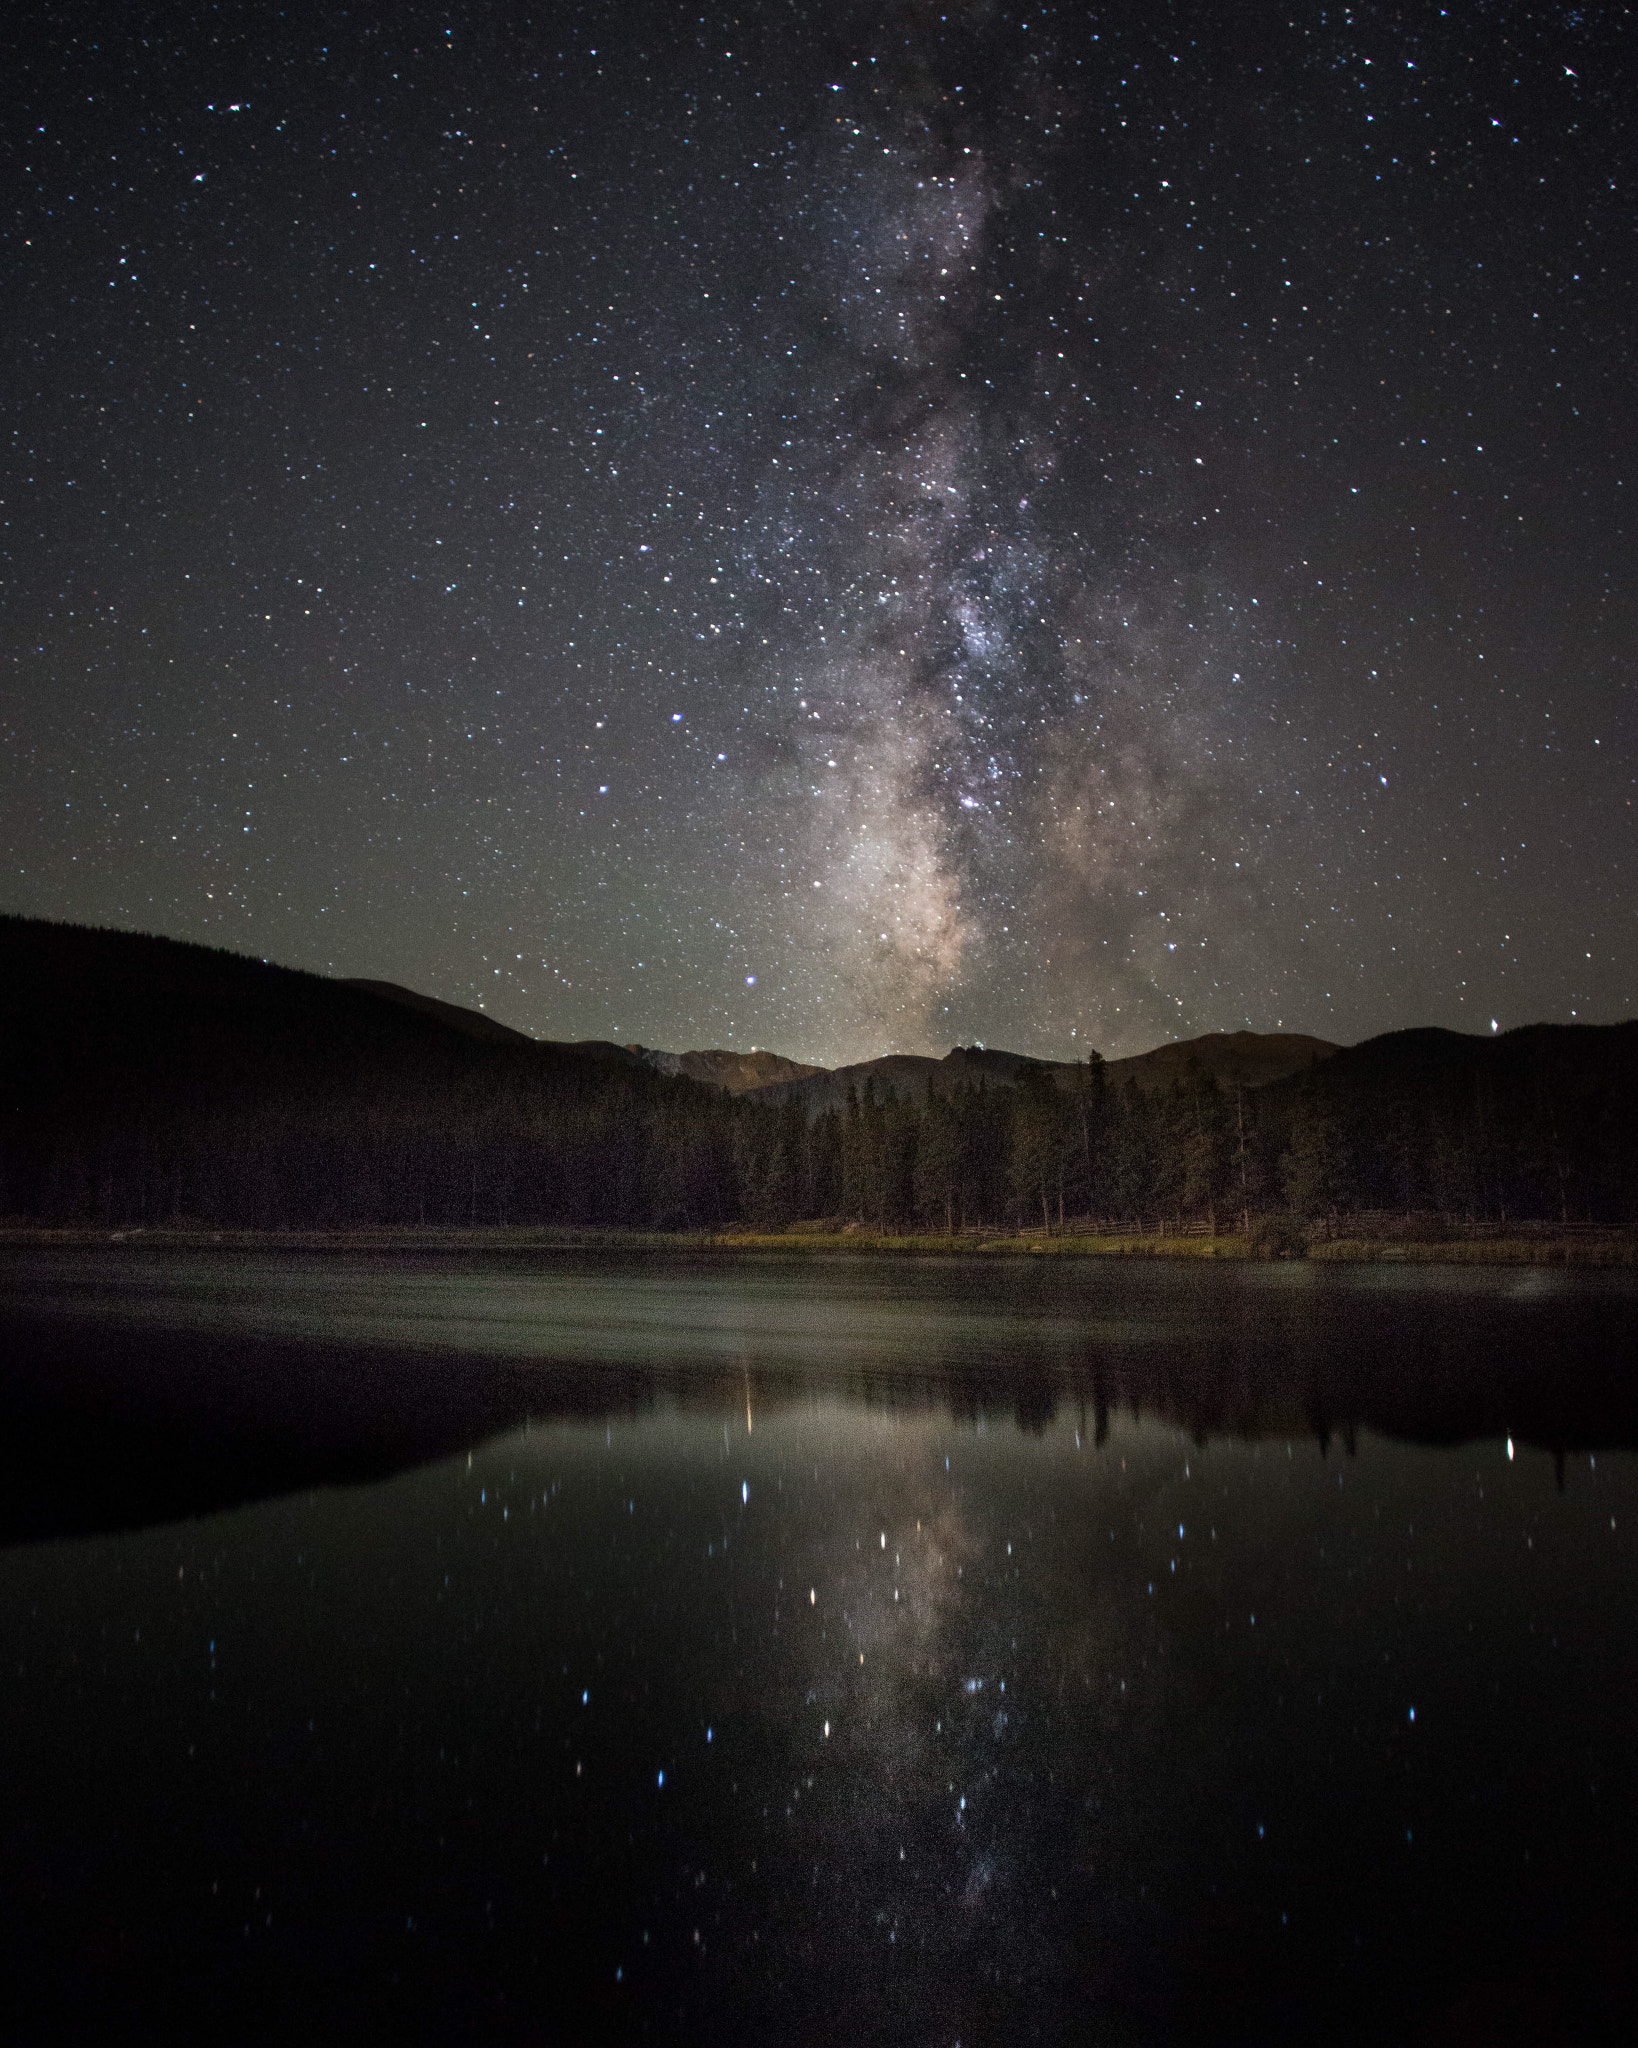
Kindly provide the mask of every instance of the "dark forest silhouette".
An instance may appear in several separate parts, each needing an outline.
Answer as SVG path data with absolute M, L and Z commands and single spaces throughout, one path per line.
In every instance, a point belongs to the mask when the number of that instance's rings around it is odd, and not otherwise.
M 1111 1082 L 1097 1057 L 1074 1069 L 1021 1066 L 1009 1084 L 963 1081 L 906 1095 L 868 1085 L 832 1108 L 727 1093 L 612 1046 L 535 1043 L 434 1004 L 420 1011 L 377 991 L 170 940 L 0 918 L 0 1214 L 39 1221 L 153 1226 L 176 1220 L 261 1229 L 364 1226 L 567 1225 L 695 1230 L 841 1219 L 882 1230 L 1063 1229 L 1083 1219 L 1209 1230 L 1338 1221 L 1361 1212 L 1426 1212 L 1462 1222 L 1638 1223 L 1638 1026 L 1532 1026 L 1487 1039 L 1430 1029 L 1393 1033 L 1338 1052 L 1301 1074 L 1255 1087 L 1224 1086 L 1200 1067 L 1150 1092 Z

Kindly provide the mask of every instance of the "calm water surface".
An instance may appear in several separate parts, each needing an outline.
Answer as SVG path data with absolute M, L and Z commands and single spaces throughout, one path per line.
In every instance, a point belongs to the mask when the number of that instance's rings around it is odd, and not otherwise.
M 344 2027 L 433 2039 L 996 2042 L 1553 2040 L 1614 2028 L 1632 1996 L 1638 1802 L 1638 1429 L 1630 1278 L 1539 1272 L 809 1261 L 748 1266 L 524 1258 L 216 1257 L 120 1252 L 1 1255 L 5 1497 L 0 1554 L 0 2013 L 38 2033 L 208 2015 L 227 2039 Z

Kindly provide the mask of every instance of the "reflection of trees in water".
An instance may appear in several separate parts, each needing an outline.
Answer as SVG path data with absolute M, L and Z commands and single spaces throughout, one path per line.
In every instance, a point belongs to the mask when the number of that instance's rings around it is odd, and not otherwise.
M 1 1532 L 22 1536 L 154 1521 L 307 1486 L 382 1476 L 465 1448 L 525 1422 L 635 1420 L 658 1411 L 760 1420 L 815 1405 L 885 1416 L 945 1418 L 959 1427 L 1008 1426 L 1038 1436 L 1068 1409 L 1103 1447 L 1115 1414 L 1161 1422 L 1197 1441 L 1313 1438 L 1325 1454 L 1337 1437 L 1351 1456 L 1361 1429 L 1428 1446 L 1503 1435 L 1556 1451 L 1638 1446 L 1638 1388 L 1623 1367 L 1630 1350 L 1630 1296 L 1622 1290 L 1565 1292 L 1528 1300 L 1474 1292 L 1381 1297 L 1309 1289 L 1281 1298 L 1215 1294 L 1191 1324 L 1134 1321 L 1113 1337 L 1072 1341 L 1061 1318 L 1040 1338 L 1016 1320 L 988 1354 L 930 1324 L 923 1355 L 831 1369 L 771 1361 L 744 1344 L 716 1361 L 636 1364 L 426 1354 L 389 1348 L 15 1321 L 1 1333 L 8 1361 L 4 1442 L 29 1448 L 4 1458 Z
M 1235 1328 L 1146 1346 L 1106 1343 L 1066 1359 L 1062 1346 L 1018 1347 L 991 1365 L 932 1361 L 920 1370 L 856 1367 L 843 1374 L 751 1370 L 759 1413 L 827 1397 L 877 1412 L 944 1415 L 959 1426 L 1013 1424 L 1031 1434 L 1043 1433 L 1067 1406 L 1079 1409 L 1081 1434 L 1102 1448 L 1114 1413 L 1169 1424 L 1202 1445 L 1213 1439 L 1312 1438 L 1327 1455 L 1334 1440 L 1353 1457 L 1361 1429 L 1431 1447 L 1504 1434 L 1551 1449 L 1638 1448 L 1638 1391 L 1622 1368 L 1628 1318 L 1624 1301 L 1605 1302 L 1562 1301 L 1547 1316 L 1521 1317 L 1516 1303 L 1416 1304 L 1415 1312 L 1371 1317 L 1356 1300 L 1306 1308 L 1280 1331 Z M 674 1401 L 683 1410 L 714 1410 L 724 1404 L 725 1388 L 691 1371 L 674 1379 L 656 1373 L 649 1399 Z

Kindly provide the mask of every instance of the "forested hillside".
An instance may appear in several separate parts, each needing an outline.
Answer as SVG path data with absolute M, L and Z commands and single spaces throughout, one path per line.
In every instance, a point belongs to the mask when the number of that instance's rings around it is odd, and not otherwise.
M 1483 1040 L 1436 1030 L 1389 1034 L 1263 1086 L 1225 1085 L 1195 1064 L 1161 1087 L 1114 1080 L 1098 1059 L 1056 1073 L 1009 1055 L 1005 1079 L 982 1066 L 939 1091 L 867 1083 L 830 1106 L 725 1092 L 617 1046 L 540 1044 L 439 1004 L 139 935 L 0 918 L 0 1215 L 123 1226 L 180 1220 L 258 1228 L 360 1225 L 570 1224 L 694 1229 L 836 1217 L 885 1228 L 1058 1227 L 1074 1217 L 1229 1224 L 1261 1216 L 1344 1217 L 1357 1209 L 1438 1211 L 1459 1219 L 1638 1222 L 1638 1025 L 1534 1027 Z

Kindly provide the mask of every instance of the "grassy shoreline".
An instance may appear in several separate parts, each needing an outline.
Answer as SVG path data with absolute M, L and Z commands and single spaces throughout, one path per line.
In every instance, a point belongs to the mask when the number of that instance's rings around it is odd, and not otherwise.
M 1638 1232 L 1428 1241 L 1380 1236 L 1324 1239 L 1304 1244 L 1297 1235 L 1139 1236 L 1050 1235 L 1039 1233 L 967 1235 L 878 1233 L 860 1229 L 726 1230 L 670 1233 L 567 1227 L 375 1227 L 258 1231 L 191 1225 L 121 1228 L 0 1224 L 0 1249 L 118 1247 L 302 1252 L 335 1251 L 431 1252 L 540 1251 L 720 1255 L 747 1257 L 826 1254 L 952 1258 L 1152 1259 L 1251 1262 L 1304 1259 L 1321 1264 L 1366 1263 L 1604 1267 L 1638 1266 Z

